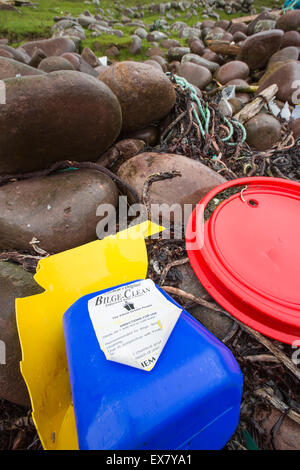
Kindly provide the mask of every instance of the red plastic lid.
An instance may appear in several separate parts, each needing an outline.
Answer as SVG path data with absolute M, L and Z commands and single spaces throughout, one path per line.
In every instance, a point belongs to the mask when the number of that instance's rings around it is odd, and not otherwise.
M 201 283 L 210 294 L 223 308 L 245 324 L 267 336 L 286 343 L 291 344 L 300 338 L 300 183 L 282 179 L 261 177 L 235 179 L 215 188 L 203 198 L 192 213 L 186 229 L 186 245 L 190 262 Z M 239 185 L 241 190 L 222 202 L 204 225 L 203 237 L 200 233 L 203 226 L 203 211 L 209 202 L 222 191 Z

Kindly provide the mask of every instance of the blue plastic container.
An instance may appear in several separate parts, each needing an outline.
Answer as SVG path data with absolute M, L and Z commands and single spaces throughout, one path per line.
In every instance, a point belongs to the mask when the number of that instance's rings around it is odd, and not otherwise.
M 79 446 L 80 450 L 132 450 L 221 449 L 233 434 L 238 423 L 242 390 L 242 374 L 234 357 L 228 348 L 203 327 L 184 310 L 180 316 L 153 370 L 148 372 L 107 360 L 99 345 L 88 311 L 88 300 L 112 289 L 108 289 L 82 297 L 70 307 L 63 317 L 66 346 Z M 173 299 L 160 289 L 167 299 L 179 306 Z

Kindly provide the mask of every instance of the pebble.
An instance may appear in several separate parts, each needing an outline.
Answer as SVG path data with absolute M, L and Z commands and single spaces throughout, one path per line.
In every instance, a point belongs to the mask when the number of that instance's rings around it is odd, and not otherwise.
M 206 68 L 212 73 L 216 72 L 220 67 L 216 62 L 212 62 L 206 59 L 195 54 L 189 53 L 191 54 L 187 54 L 182 57 L 181 64 L 183 64 L 187 62 L 196 63 L 194 64 L 200 65 Z
M 290 104 L 298 104 L 294 102 L 293 95 L 296 90 L 295 85 L 296 81 L 299 81 L 300 73 L 300 61 L 290 61 L 292 62 L 280 63 L 276 63 L 271 67 L 270 67 L 260 80 L 258 92 L 259 93 L 266 88 L 272 84 L 277 84 L 278 88 L 277 98 L 282 102 L 289 101 Z
M 158 131 L 157 127 L 153 126 L 149 126 L 143 129 L 140 129 L 127 135 L 128 138 L 141 140 L 145 142 L 146 145 L 152 146 L 152 147 L 156 145 L 158 140 Z
M 179 60 L 180 61 L 184 55 L 189 54 L 190 52 L 190 48 L 186 47 L 170 47 L 167 52 L 167 56 L 169 61 Z
M 7 101 L 6 106 L 0 106 L 0 126 L 2 130 L 0 137 L 0 172 L 9 174 L 32 171 L 48 167 L 55 162 L 69 159 L 83 161 L 93 161 L 113 143 L 120 133 L 122 120 L 120 105 L 115 95 L 105 84 L 93 77 L 76 71 L 59 71 L 47 74 L 14 78 L 5 81 Z
M 44 51 L 47 56 L 59 56 L 67 52 L 75 52 L 76 48 L 73 40 L 67 38 L 59 37 L 61 38 L 47 39 L 37 41 L 33 41 L 23 44 L 22 47 L 29 56 L 33 55 L 35 49 L 38 48 Z
M 48 73 L 61 70 L 74 70 L 74 68 L 70 61 L 62 57 L 59 57 L 51 56 L 44 59 L 39 63 L 38 68 L 38 69 Z
M 30 243 L 34 237 L 39 241 L 37 246 L 49 253 L 58 253 L 79 246 L 97 239 L 96 232 L 96 227 L 101 218 L 95 214 L 99 204 L 111 204 L 116 206 L 118 199 L 118 191 L 114 182 L 108 176 L 96 171 L 86 169 L 61 172 L 45 177 L 33 178 L 7 184 L 0 188 L 0 201 L 2 209 L 0 220 L 0 249 L 29 251 L 35 253 L 34 249 Z
M 280 29 L 286 32 L 289 31 L 300 31 L 300 10 L 292 10 L 288 11 L 277 20 L 276 24 L 276 28 Z
M 280 48 L 281 42 L 283 35 L 283 30 L 278 30 L 266 31 L 257 33 L 247 38 L 243 43 L 241 47 L 241 50 L 237 58 L 237 59 L 247 63 L 252 70 L 259 69 L 266 65 L 270 57 Z
M 223 177 L 201 163 L 181 155 L 171 154 L 161 154 L 153 152 L 146 152 L 138 155 L 132 158 L 123 164 L 118 171 L 118 175 L 131 185 L 133 185 L 140 196 L 142 196 L 143 186 L 147 177 L 154 173 L 165 172 L 176 170 L 181 173 L 181 177 L 179 177 L 154 183 L 151 187 L 149 193 L 149 199 L 151 204 L 161 204 L 165 203 L 171 205 L 175 203 L 180 205 L 180 212 L 185 204 L 197 204 L 202 197 L 214 187 L 225 182 Z
M 200 90 L 204 88 L 209 84 L 212 79 L 212 74 L 207 68 L 197 64 L 190 62 L 185 62 L 179 66 L 178 74 L 183 77 L 189 82 L 193 85 L 197 86 Z
M 291 46 L 300 47 L 300 32 L 296 31 L 289 31 L 284 33 L 281 44 L 281 48 L 283 48 Z
M 247 142 L 251 148 L 262 151 L 269 149 L 280 140 L 281 134 L 281 126 L 277 119 L 271 115 L 264 112 L 260 112 L 246 123 L 245 126 L 247 133 Z
M 231 80 L 238 79 L 247 79 L 249 75 L 250 71 L 248 65 L 244 62 L 236 60 L 235 61 L 231 61 L 221 66 L 217 72 L 216 71 L 215 77 L 221 84 L 225 84 Z
M 4 341 L 6 348 L 6 365 L 0 365 L 0 399 L 4 399 L 22 406 L 30 407 L 30 400 L 27 389 L 20 370 L 20 363 L 22 356 L 16 322 L 15 303 L 16 299 L 41 293 L 43 289 L 37 285 L 33 278 L 33 275 L 26 271 L 21 267 L 15 264 L 8 262 L 0 261 L 0 290 L 1 300 L 0 321 L 1 341 Z
M 220 340 L 222 340 L 230 331 L 233 325 L 233 320 L 221 313 L 213 311 L 209 308 L 198 305 L 187 310 L 193 316 L 206 328 Z M 178 287 L 184 291 L 200 298 L 208 295 L 206 290 L 203 287 L 194 273 L 189 262 L 183 265 L 175 268 L 180 271 L 182 279 Z
M 120 103 L 123 117 L 122 133 L 125 134 L 148 126 L 160 120 L 167 115 L 174 105 L 176 98 L 174 89 L 170 81 L 163 72 L 150 65 L 146 64 L 128 61 L 116 63 L 100 76 L 100 80 L 106 84 L 113 92 L 117 97 Z
M 0 57 L 0 80 L 17 77 L 16 75 L 26 76 L 39 75 L 44 75 L 44 72 L 30 66 L 8 58 L 4 57 Z

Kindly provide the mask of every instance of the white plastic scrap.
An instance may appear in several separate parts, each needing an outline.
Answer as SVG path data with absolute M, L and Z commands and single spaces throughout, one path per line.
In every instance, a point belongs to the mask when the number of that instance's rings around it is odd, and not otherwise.
M 289 122 L 291 118 L 291 111 L 290 111 L 288 102 L 285 102 L 284 106 L 281 111 L 280 115 L 282 119 L 287 120 L 285 121 Z
M 235 98 L 235 85 L 230 85 L 222 90 L 221 99 L 218 106 L 219 111 L 225 116 L 232 116 L 232 112 L 233 112 L 232 108 L 228 100 Z
M 293 120 L 300 119 L 300 105 L 296 105 L 293 110 L 292 114 L 292 118 Z
M 105 56 L 98 58 L 98 59 L 101 65 L 106 66 L 107 66 L 107 56 Z
M 273 97 L 272 100 L 269 101 L 268 106 L 269 104 L 269 109 L 276 118 L 280 113 L 280 109 L 279 107 L 275 102 L 275 97 Z

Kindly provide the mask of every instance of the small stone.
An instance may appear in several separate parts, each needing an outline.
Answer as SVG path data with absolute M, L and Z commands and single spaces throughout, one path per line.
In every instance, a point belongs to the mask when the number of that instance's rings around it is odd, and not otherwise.
M 13 53 L 12 55 L 11 52 L 8 51 L 3 48 L 0 47 L 0 57 L 6 57 L 4 58 L 14 59 Z
M 195 64 L 191 62 L 187 62 L 180 65 L 179 69 L 178 74 L 183 77 L 189 82 L 193 85 L 197 86 L 200 90 L 204 88 L 208 85 L 212 79 L 212 75 L 210 71 L 206 68 L 200 65 Z
M 200 305 L 198 305 L 187 310 L 193 316 L 206 328 L 219 339 L 222 340 L 230 331 L 233 325 L 233 320 L 225 315 Z M 189 293 L 199 298 L 208 295 L 206 290 L 205 290 L 196 276 L 190 264 L 187 263 L 183 265 L 175 268 L 180 271 L 182 279 L 178 287 L 184 291 Z
M 204 195 L 216 186 L 225 182 L 224 178 L 206 166 L 194 160 L 181 155 L 173 154 L 162 154 L 151 152 L 140 154 L 132 158 L 123 164 L 118 171 L 118 175 L 135 188 L 139 195 L 142 196 L 143 185 L 148 176 L 155 173 L 166 172 L 175 170 L 181 172 L 181 177 L 179 177 L 154 183 L 149 190 L 149 200 L 151 204 L 161 204 L 165 203 L 169 205 L 178 204 L 177 216 L 181 215 L 185 204 L 196 205 Z M 155 208 L 154 213 L 157 219 L 158 214 Z
M 103 166 L 107 167 L 114 166 L 115 159 L 118 166 L 125 161 L 128 160 L 136 155 L 144 148 L 146 144 L 143 140 L 135 139 L 124 139 L 118 142 L 100 157 L 97 163 Z
M 122 133 L 128 133 L 143 128 L 160 120 L 172 109 L 175 103 L 176 99 L 175 91 L 171 82 L 164 73 L 147 64 L 128 61 L 124 61 L 115 64 L 102 74 L 100 78 L 116 95 L 121 105 L 123 120 Z
M 298 61 L 299 51 L 297 47 L 294 47 L 290 46 L 292 47 L 287 47 L 278 51 L 274 54 L 271 57 L 268 63 L 268 68 L 272 65 L 277 62 L 286 62 L 291 60 Z
M 91 49 L 87 47 L 85 47 L 82 52 L 81 55 L 82 58 L 93 68 L 98 66 L 99 64 L 99 60 Z
M 134 33 L 135 35 L 141 37 L 139 38 L 144 39 L 146 38 L 148 33 L 147 32 L 144 28 L 140 27 L 138 28 L 134 31 Z
M 215 52 L 208 50 L 204 50 L 204 53 L 202 55 L 203 58 L 212 62 L 219 63 L 219 57 Z
M 249 36 L 253 35 L 254 33 L 255 28 L 256 24 L 260 21 L 267 20 L 271 20 L 272 18 L 269 12 L 265 11 L 264 11 L 254 18 L 248 25 L 247 30 L 245 33 L 246 34 Z
M 292 10 L 288 11 L 277 20 L 276 24 L 276 28 L 280 29 L 286 32 L 289 31 L 296 31 L 300 32 L 300 10 Z
M 67 52 L 75 52 L 75 44 L 71 39 L 65 38 L 60 37 L 60 38 L 42 40 L 29 42 L 22 45 L 22 47 L 30 57 L 33 55 L 35 49 L 38 48 L 44 51 L 47 56 L 59 56 Z
M 140 129 L 128 135 L 127 137 L 131 139 L 135 139 L 144 141 L 146 145 L 152 146 L 152 147 L 156 145 L 158 140 L 158 132 L 157 127 L 151 126 L 146 127 L 148 128 Z
M 113 45 L 111 46 L 105 50 L 105 55 L 107 55 L 109 57 L 118 57 L 120 55 L 120 51 L 117 46 Z
M 241 22 L 242 23 L 233 23 L 230 28 L 229 30 L 232 35 L 238 31 L 243 33 L 247 35 L 248 27 L 245 23 Z
M 165 39 L 167 39 L 167 35 L 159 31 L 154 31 L 150 33 L 149 33 L 146 38 L 149 42 L 155 41 L 156 42 Z
M 10 53 L 13 57 L 13 59 L 25 64 L 26 62 L 26 64 L 30 61 L 30 57 L 22 47 L 20 47 L 17 49 L 14 48 L 10 46 L 2 44 L 1 47 L 3 49 Z
M 8 58 L 0 57 L 0 80 L 17 77 L 16 75 L 26 76 L 33 75 L 44 75 L 44 72 L 36 69 L 30 66 Z
M 152 66 L 159 70 L 163 71 L 162 67 L 161 66 L 157 61 L 150 59 L 145 61 L 144 60 L 144 64 L 147 64 Z
M 146 54 L 147 57 L 157 56 L 159 55 L 163 57 L 164 57 L 165 53 L 160 47 L 156 46 L 153 47 L 148 49 L 147 49 L 145 54 Z
M 247 38 L 246 34 L 242 33 L 244 32 L 238 31 L 237 32 L 233 34 L 233 41 L 236 43 L 238 43 L 247 39 Z
M 166 61 L 163 57 L 159 56 L 151 56 L 152 61 L 156 61 L 161 67 L 164 72 L 167 72 L 168 68 L 168 65 Z
M 79 54 L 75 53 L 65 53 L 60 56 L 61 57 L 69 61 L 72 65 L 74 69 L 75 70 L 79 71 L 80 69 L 80 58 Z
M 297 82 L 300 76 L 300 61 L 289 61 L 291 62 L 279 63 L 274 63 L 267 71 L 264 76 L 260 79 L 258 93 L 273 84 L 277 84 L 278 87 L 277 98 L 283 102 L 287 101 L 291 104 L 295 104 L 293 97 L 297 89 Z
M 161 46 L 162 47 L 168 49 L 172 47 L 176 47 L 180 46 L 180 42 L 174 39 L 163 39 L 160 44 Z
M 221 66 L 217 72 L 215 77 L 221 84 L 225 84 L 231 80 L 238 79 L 246 79 L 249 75 L 250 71 L 248 66 L 245 62 L 241 62 L 241 61 L 236 60 L 227 63 Z
M 280 140 L 281 134 L 281 126 L 276 118 L 264 112 L 260 112 L 254 117 L 249 120 L 245 125 L 247 136 L 246 140 L 250 147 L 261 151 L 269 149 Z
M 36 48 L 28 64 L 29 65 L 32 67 L 37 68 L 41 61 L 46 58 L 46 54 L 40 49 Z
M 135 35 L 136 36 L 132 36 L 132 43 L 130 47 L 129 52 L 134 55 L 140 54 L 141 52 L 142 46 L 142 42 L 140 37 Z
M 6 79 L 6 106 L 0 106 L 0 127 L 2 131 L 0 135 L 0 173 L 10 174 L 21 173 L 43 169 L 60 160 L 95 161 L 99 155 L 112 145 L 120 133 L 122 120 L 120 105 L 115 95 L 104 83 L 86 74 L 74 71 L 60 71 L 47 74 Z
M 200 56 L 203 54 L 205 47 L 202 41 L 200 40 L 193 40 L 190 45 L 191 53 L 196 54 L 197 54 Z
M 58 173 L 49 176 L 29 179 L 7 184 L 0 188 L 1 213 L 0 224 L 0 249 L 29 251 L 34 252 L 33 248 L 30 242 L 34 236 L 39 242 L 38 247 L 50 253 L 57 253 L 79 246 L 97 239 L 96 228 L 101 218 L 96 215 L 97 207 L 101 204 L 108 204 L 117 205 L 118 197 L 118 191 L 114 182 L 107 176 L 97 171 L 84 169 Z
M 46 58 L 42 60 L 38 66 L 38 69 L 48 73 L 61 70 L 74 70 L 74 68 L 71 62 L 64 58 L 60 57 L 51 56 Z
M 176 60 L 181 60 L 184 55 L 190 53 L 190 48 L 184 47 L 172 47 L 168 49 L 167 55 L 169 62 Z
M 276 29 L 277 30 L 266 31 L 255 34 L 246 39 L 243 43 L 240 51 L 237 57 L 237 59 L 247 63 L 252 70 L 259 69 L 263 67 L 268 61 L 271 56 L 280 48 L 281 42 L 283 35 L 283 31 Z
M 181 61 L 181 64 L 188 62 L 194 63 L 202 66 L 206 68 L 212 73 L 216 72 L 220 67 L 219 64 L 210 61 L 206 59 L 195 54 L 189 54 L 184 55 Z
M 15 303 L 16 299 L 41 293 L 43 289 L 37 285 L 33 278 L 33 275 L 26 271 L 18 265 L 8 262 L 0 261 L 0 293 L 1 299 L 0 322 L 1 340 L 5 343 L 6 361 L 5 365 L 0 364 L 0 399 L 4 399 L 22 406 L 30 407 L 30 400 L 26 385 L 20 371 L 20 363 L 22 356 L 16 322 Z
M 290 47 L 288 46 L 300 47 L 300 32 L 294 31 L 287 31 L 289 32 L 285 32 L 281 43 L 281 48 Z

